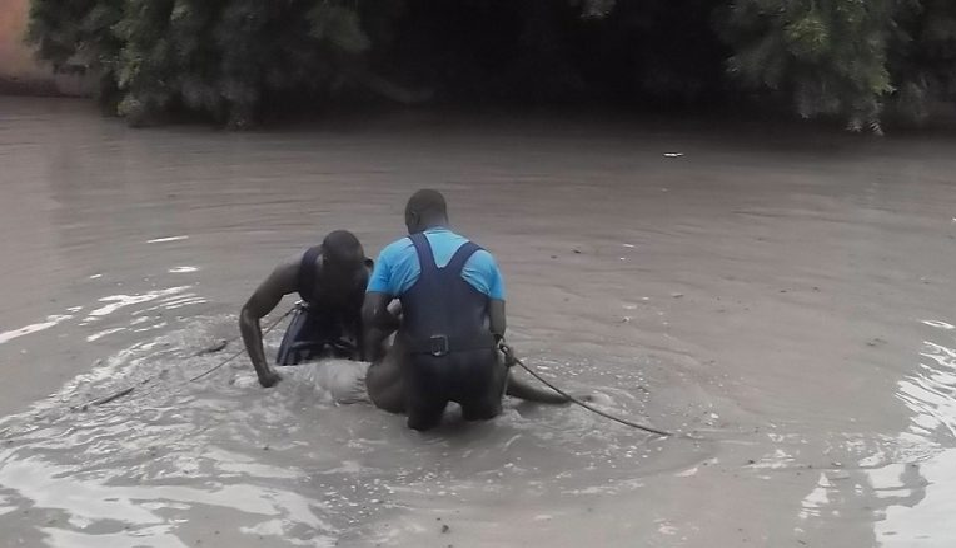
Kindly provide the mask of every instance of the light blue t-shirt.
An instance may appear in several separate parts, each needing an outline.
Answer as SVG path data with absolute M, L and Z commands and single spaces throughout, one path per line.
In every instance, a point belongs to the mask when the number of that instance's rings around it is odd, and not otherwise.
M 383 293 L 395 297 L 400 296 L 414 285 L 420 274 L 420 267 L 418 255 L 410 238 L 406 237 L 396 241 L 386 247 L 380 252 L 367 287 L 367 291 Z M 502 275 L 492 254 L 482 249 L 474 253 L 465 263 L 461 276 L 478 291 L 494 300 L 505 300 L 505 287 Z M 445 228 L 433 228 L 424 232 L 438 267 L 443 267 L 448 264 L 456 251 L 469 240 Z

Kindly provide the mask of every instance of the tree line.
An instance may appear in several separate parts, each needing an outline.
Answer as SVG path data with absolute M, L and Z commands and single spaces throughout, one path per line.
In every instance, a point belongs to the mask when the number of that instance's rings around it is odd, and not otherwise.
M 38 56 L 58 67 L 80 62 L 98 77 L 98 99 L 108 111 L 125 117 L 133 124 L 155 123 L 182 114 L 233 127 L 256 125 L 273 116 L 319 110 L 339 102 L 373 102 L 547 105 L 598 104 L 683 109 L 745 103 L 778 105 L 804 117 L 824 116 L 841 119 L 853 130 L 878 128 L 887 111 L 918 121 L 926 118 L 930 105 L 956 102 L 956 2 L 949 0 L 375 0 L 32 0 L 28 40 L 37 46 Z

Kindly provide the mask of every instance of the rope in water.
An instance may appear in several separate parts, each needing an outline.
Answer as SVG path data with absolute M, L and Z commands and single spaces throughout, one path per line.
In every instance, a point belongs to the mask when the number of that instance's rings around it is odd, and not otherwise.
M 570 402 L 580 406 L 589 411 L 605 418 L 626 426 L 662 436 L 667 437 L 673 436 L 673 433 L 662 430 L 609 414 L 575 397 L 546 380 L 514 355 L 513 351 L 508 345 L 502 345 L 501 348 L 510 362 L 519 366 L 540 382 L 555 392 L 564 397 Z
M 131 394 L 138 388 L 150 383 L 158 378 L 169 369 L 164 370 L 142 381 L 136 385 L 118 391 L 103 397 L 95 399 L 81 405 L 74 406 L 72 410 L 85 409 L 90 406 L 97 406 L 110 403 Z M 240 349 L 216 365 L 189 379 L 186 383 L 191 383 L 209 375 L 225 366 L 243 354 L 246 350 Z M 199 351 L 195 355 L 202 355 L 220 351 L 240 339 L 240 335 L 211 346 Z M 263 335 L 268 333 L 278 326 L 280 322 L 294 312 L 295 306 L 272 322 L 262 330 Z
M 665 437 L 674 436 L 669 432 L 609 414 L 573 396 L 545 379 L 514 355 L 513 349 L 503 343 L 500 347 L 511 364 L 518 365 L 533 377 L 547 387 L 571 402 L 591 412 L 610 420 L 629 427 Z M 151 382 L 163 374 L 165 370 L 142 381 L 138 384 L 74 407 L 76 409 L 102 405 L 115 401 L 131 394 L 138 388 Z M 240 349 L 214 366 L 190 378 L 187 383 L 194 382 L 211 374 L 228 364 L 243 354 L 246 350 Z M 242 337 L 237 336 L 199 351 L 196 355 L 201 355 L 220 351 Z M 276 327 L 287 317 L 294 312 L 295 306 L 277 318 L 261 331 L 266 335 Z

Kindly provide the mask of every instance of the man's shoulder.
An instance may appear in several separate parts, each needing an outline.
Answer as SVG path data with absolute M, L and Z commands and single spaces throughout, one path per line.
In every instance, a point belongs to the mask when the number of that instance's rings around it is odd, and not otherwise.
M 381 263 L 389 263 L 401 259 L 408 251 L 413 246 L 411 241 L 407 236 L 396 240 L 388 244 L 380 251 L 376 264 Z
M 404 251 L 413 246 L 411 239 L 406 236 L 393 241 L 387 245 L 382 249 L 382 253 L 395 253 Z
M 498 269 L 497 261 L 491 252 L 479 246 L 479 247 L 469 259 L 469 266 L 485 269 L 494 270 Z

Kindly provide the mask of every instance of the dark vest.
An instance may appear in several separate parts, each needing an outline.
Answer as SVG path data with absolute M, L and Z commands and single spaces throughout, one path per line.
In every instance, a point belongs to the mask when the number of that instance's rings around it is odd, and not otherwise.
M 315 282 L 321 278 L 321 270 L 317 262 L 322 252 L 322 245 L 308 249 L 304 254 L 299 268 L 298 277 L 299 296 L 308 304 L 308 308 L 315 313 L 309 315 L 309 325 L 306 331 L 313 333 L 320 339 L 358 333 L 361 329 L 361 311 L 369 276 L 368 268 L 362 268 L 348 291 L 347 295 L 336 294 L 334 297 L 328 293 L 329 288 Z
M 467 242 L 458 249 L 445 267 L 437 267 L 430 245 L 423 233 L 410 236 L 419 259 L 420 273 L 417 280 L 400 298 L 402 305 L 403 317 L 401 331 L 410 353 L 443 356 L 450 353 L 482 349 L 495 348 L 496 342 L 488 327 L 489 298 L 477 290 L 461 276 L 465 264 L 470 257 L 481 248 L 472 242 Z

